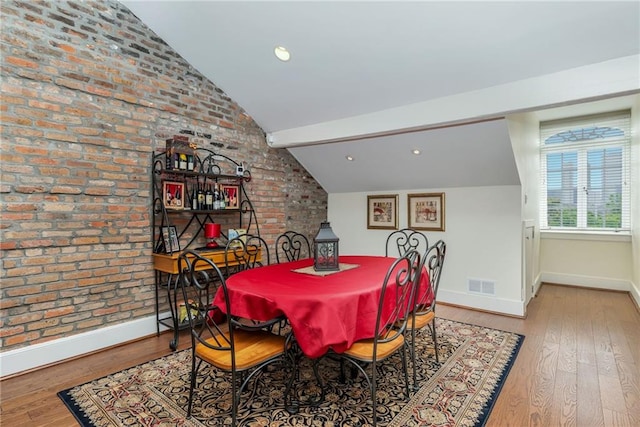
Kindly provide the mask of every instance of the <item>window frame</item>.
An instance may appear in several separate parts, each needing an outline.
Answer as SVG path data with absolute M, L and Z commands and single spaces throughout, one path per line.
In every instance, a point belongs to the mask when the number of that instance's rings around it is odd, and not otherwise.
M 630 201 L 630 156 L 631 148 L 630 125 L 630 111 L 615 112 L 540 123 L 539 153 L 540 157 L 540 194 L 539 207 L 540 227 L 542 232 L 614 234 L 631 234 L 630 214 L 631 210 Z M 597 227 L 589 226 L 589 205 L 588 192 L 594 190 L 589 180 L 589 167 L 588 156 L 591 151 L 621 148 L 620 190 L 621 204 L 621 210 L 620 227 Z M 575 196 L 576 226 L 549 226 L 548 167 L 548 154 L 575 153 L 576 159 L 576 168 L 575 185 L 571 190 L 576 192 Z M 622 131 L 622 136 L 618 135 L 611 137 L 601 135 L 597 138 L 579 139 L 569 142 L 565 140 L 559 143 L 544 143 L 561 133 L 568 133 L 581 131 L 591 128 L 597 129 L 601 126 L 605 127 L 609 126 Z M 607 169 L 614 173 L 617 167 Z M 602 168 L 603 177 L 607 168 Z M 604 185 L 601 191 L 606 191 Z M 562 174 L 562 168 L 558 171 Z M 561 184 L 560 190 L 564 189 Z

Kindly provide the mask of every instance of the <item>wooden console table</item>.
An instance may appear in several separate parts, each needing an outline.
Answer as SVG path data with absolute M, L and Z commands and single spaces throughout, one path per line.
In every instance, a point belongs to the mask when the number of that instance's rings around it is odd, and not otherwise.
M 178 260 L 180 253 L 177 252 L 172 254 L 153 254 L 154 262 L 154 269 L 165 273 L 174 274 L 178 274 Z M 212 261 L 221 269 L 225 267 L 225 254 L 224 247 L 221 248 L 203 251 L 199 251 L 200 255 Z M 229 260 L 229 265 L 236 265 L 238 264 L 233 262 L 236 260 Z

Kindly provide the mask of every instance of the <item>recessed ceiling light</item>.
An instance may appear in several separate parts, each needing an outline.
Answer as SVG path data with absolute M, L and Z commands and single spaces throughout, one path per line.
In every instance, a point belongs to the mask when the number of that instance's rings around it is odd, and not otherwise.
M 278 47 L 275 47 L 274 52 L 277 58 L 282 61 L 284 62 L 289 61 L 291 56 L 289 51 L 284 47 L 280 46 L 276 46 Z
M 421 153 L 422 152 L 418 149 L 413 149 L 412 152 L 412 154 L 416 155 L 420 155 Z
M 344 157 L 349 161 L 354 161 L 354 157 L 350 156 L 352 155 L 348 155 Z

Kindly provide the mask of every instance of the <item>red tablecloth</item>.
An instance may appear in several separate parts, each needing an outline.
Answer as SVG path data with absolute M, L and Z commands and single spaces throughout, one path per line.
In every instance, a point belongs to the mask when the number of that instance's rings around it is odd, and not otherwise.
M 308 357 L 315 358 L 322 356 L 330 348 L 339 353 L 349 348 L 355 341 L 373 337 L 382 282 L 394 258 L 374 256 L 340 256 L 340 263 L 357 264 L 357 267 L 323 276 L 318 276 L 292 271 L 313 264 L 312 258 L 288 263 L 271 265 L 244 271 L 233 275 L 226 280 L 233 315 L 263 321 L 271 319 L 284 314 L 288 319 L 301 349 Z M 214 301 L 224 312 L 224 295 L 219 291 Z M 429 284 L 426 272 L 422 277 L 420 286 L 424 289 Z

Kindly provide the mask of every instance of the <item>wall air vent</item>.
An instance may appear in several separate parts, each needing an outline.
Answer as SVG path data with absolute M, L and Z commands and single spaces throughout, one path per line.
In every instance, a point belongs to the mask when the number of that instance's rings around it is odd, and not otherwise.
M 495 295 L 495 281 L 479 279 L 468 278 L 468 291 L 471 293 L 476 293 L 486 295 Z

